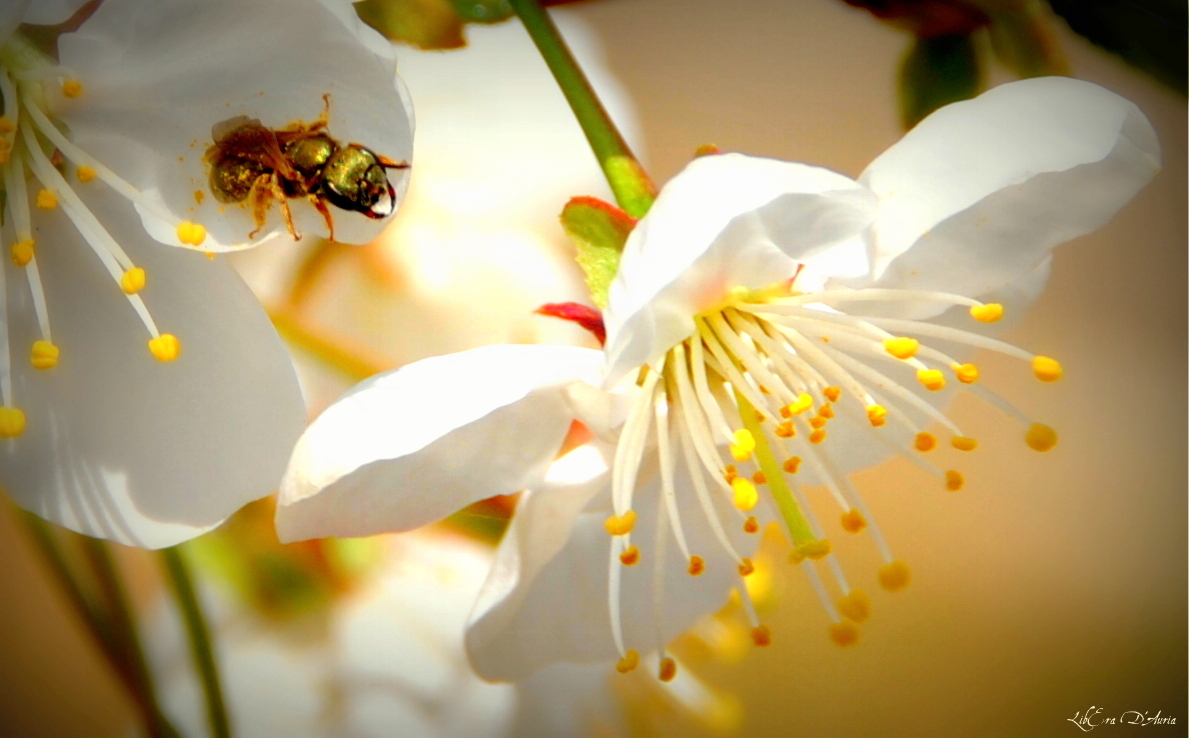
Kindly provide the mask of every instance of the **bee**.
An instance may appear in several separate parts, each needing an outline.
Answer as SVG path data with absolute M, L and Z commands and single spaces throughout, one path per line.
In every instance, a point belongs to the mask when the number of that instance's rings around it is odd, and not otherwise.
M 288 199 L 306 198 L 321 214 L 327 226 L 330 240 L 334 240 L 333 218 L 328 204 L 375 219 L 388 217 L 396 208 L 396 193 L 387 176 L 387 169 L 408 169 L 408 162 L 388 159 L 357 143 L 340 144 L 326 132 L 329 121 L 329 95 L 323 95 L 324 106 L 319 118 L 311 123 L 297 122 L 280 129 L 269 129 L 256 120 L 241 116 L 215 126 L 211 133 L 215 143 L 206 150 L 205 158 L 209 166 L 209 186 L 216 199 L 224 203 L 247 203 L 252 211 L 256 228 L 247 237 L 254 238 L 264 227 L 267 213 L 273 202 L 279 203 L 289 232 L 295 240 L 301 238 L 294 225 Z

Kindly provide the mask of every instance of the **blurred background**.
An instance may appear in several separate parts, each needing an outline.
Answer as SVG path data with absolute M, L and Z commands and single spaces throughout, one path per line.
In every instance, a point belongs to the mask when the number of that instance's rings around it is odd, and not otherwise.
M 774 565 L 762 603 L 775 642 L 764 651 L 736 646 L 733 610 L 679 642 L 675 651 L 700 679 L 665 693 L 640 680 L 608 683 L 622 721 L 583 727 L 665 735 L 1073 735 L 1068 719 L 1096 705 L 1108 715 L 1131 711 L 1175 717 L 1176 726 L 1151 726 L 1148 731 L 1184 734 L 1187 708 L 1186 313 L 1186 98 L 1075 35 L 1059 20 L 1053 27 L 1073 73 L 1132 99 L 1152 120 L 1164 150 L 1164 172 L 1106 227 L 1057 250 L 1050 287 L 1006 339 L 1063 361 L 1067 378 L 1055 385 L 1039 384 L 1014 361 L 989 355 L 978 358 L 985 384 L 1061 433 L 1061 445 L 1041 456 L 1023 446 L 1016 423 L 971 397 L 961 397 L 952 414 L 961 426 L 977 429 L 981 451 L 963 459 L 967 488 L 950 494 L 909 463 L 895 460 L 855 477 L 898 556 L 913 565 L 913 586 L 894 596 L 878 590 L 876 551 L 851 543 L 839 555 L 854 584 L 873 593 L 875 613 L 856 648 L 841 650 L 829 643 L 819 605 L 799 572 Z M 584 289 L 555 215 L 571 195 L 609 196 L 580 132 L 517 20 L 498 26 L 468 26 L 466 50 L 426 52 L 402 48 L 399 60 L 419 113 L 416 164 L 406 205 L 382 241 L 359 251 L 257 250 L 241 263 L 245 275 L 294 338 L 312 414 L 365 373 L 488 342 L 591 343 L 581 329 L 531 313 L 542 302 L 584 301 Z M 597 0 L 553 11 L 658 184 L 680 171 L 700 145 L 815 164 L 854 176 L 902 134 L 896 72 L 911 35 L 839 0 L 753 0 L 742 4 L 689 0 Z M 16 736 L 126 736 L 136 714 L 6 506 L 0 522 L 0 734 Z M 121 551 L 147 629 L 159 594 L 152 560 Z M 400 638 L 383 616 L 369 638 Z M 1008 69 L 987 67 L 989 85 L 1014 79 Z M 311 345 L 342 358 L 337 364 L 310 360 Z M 505 695 L 492 698 L 491 714 L 512 715 Z M 304 285 L 299 308 L 290 305 L 293 279 Z M 773 560 L 782 561 L 780 541 L 769 541 Z

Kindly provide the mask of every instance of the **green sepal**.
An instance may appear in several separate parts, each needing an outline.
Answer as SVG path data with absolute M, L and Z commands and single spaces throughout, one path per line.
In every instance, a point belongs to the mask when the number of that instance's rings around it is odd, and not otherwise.
M 451 0 L 362 0 L 353 4 L 359 18 L 392 41 L 405 43 L 423 50 L 445 50 L 465 47 L 463 21 Z
M 947 104 L 975 97 L 982 90 L 982 75 L 973 39 L 964 33 L 914 39 L 901 64 L 899 89 L 901 120 L 905 128 L 909 129 L 933 111 Z
M 593 197 L 577 197 L 570 200 L 561 213 L 560 219 L 563 227 L 576 249 L 576 259 L 583 272 L 594 303 L 601 309 L 605 308 L 609 286 L 617 271 L 623 248 L 629 234 L 637 221 L 620 208 Z

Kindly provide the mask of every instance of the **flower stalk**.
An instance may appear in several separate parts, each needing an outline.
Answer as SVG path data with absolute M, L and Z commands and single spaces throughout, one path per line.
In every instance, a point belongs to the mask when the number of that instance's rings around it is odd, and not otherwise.
M 633 217 L 640 218 L 648 211 L 656 197 L 657 188 L 634 155 L 602 104 L 553 23 L 537 0 L 510 0 L 510 4 L 521 20 L 555 78 L 580 124 L 620 207 Z

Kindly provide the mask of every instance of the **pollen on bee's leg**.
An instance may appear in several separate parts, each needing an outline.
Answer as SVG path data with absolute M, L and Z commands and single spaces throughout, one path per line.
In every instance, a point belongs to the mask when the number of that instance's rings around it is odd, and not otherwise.
M 145 287 L 146 283 L 146 273 L 144 269 L 140 267 L 135 267 L 126 270 L 120 280 L 120 285 L 125 294 L 132 295 L 137 293 Z
M 755 440 L 751 433 L 746 429 L 739 429 L 734 432 L 734 439 L 730 446 L 730 451 L 736 462 L 744 462 L 750 459 L 756 445 Z
M 619 536 L 626 535 L 632 532 L 636 521 L 636 514 L 634 510 L 628 510 L 621 516 L 612 515 L 605 520 L 605 528 L 608 533 L 613 536 Z
M 731 482 L 733 493 L 733 501 L 735 506 L 739 509 L 745 512 L 752 510 L 758 502 L 758 492 L 752 481 L 743 477 L 738 477 Z
M 950 491 L 960 491 L 964 485 L 964 477 L 959 471 L 950 470 L 945 472 L 946 488 Z
M 758 522 L 755 516 L 749 516 L 745 521 L 743 525 L 743 529 L 746 533 L 753 534 L 758 532 L 759 528 Z
M 1035 356 L 1032 361 L 1033 370 L 1035 375 L 1040 381 L 1049 382 L 1055 382 L 1062 378 L 1063 374 L 1063 368 L 1057 360 L 1044 356 Z
M 37 193 L 35 204 L 39 209 L 50 210 L 57 207 L 58 199 L 55 193 L 48 189 L 43 188 Z
M 956 364 L 951 367 L 959 381 L 965 384 L 971 384 L 978 380 L 979 376 L 979 371 L 976 365 L 969 363 L 963 364 Z
M 911 579 L 911 571 L 907 564 L 900 560 L 895 560 L 881 566 L 878 571 L 878 577 L 881 587 L 889 592 L 898 592 L 907 587 Z
M 921 432 L 916 435 L 914 439 L 914 447 L 921 452 L 927 452 L 933 450 L 937 445 L 937 440 L 935 436 L 927 432 Z
M 628 649 L 624 655 L 616 664 L 616 670 L 622 674 L 626 674 L 636 669 L 639 663 L 639 654 L 637 650 L 633 649 Z
M 14 438 L 19 436 L 24 432 L 26 425 L 26 420 L 24 412 L 18 408 L 7 406 L 0 406 L 0 438 Z
M 28 265 L 33 258 L 34 254 L 34 239 L 29 238 L 15 242 L 11 248 L 12 261 L 16 266 L 21 267 Z
M 690 557 L 687 571 L 690 576 L 700 576 L 705 570 L 705 563 L 703 557 L 696 555 Z
M 941 391 L 946 385 L 945 377 L 941 371 L 936 369 L 917 370 L 917 380 L 927 389 L 931 391 Z
M 841 647 L 846 647 L 851 646 L 858 642 L 860 633 L 856 624 L 848 620 L 844 620 L 840 622 L 832 623 L 829 627 L 829 634 L 832 641 L 837 645 Z
M 172 334 L 164 333 L 149 340 L 148 345 L 150 351 L 153 356 L 160 361 L 165 362 L 173 361 L 179 357 L 181 349 L 180 341 Z
M 194 246 L 198 246 L 202 244 L 206 237 L 206 228 L 200 224 L 187 221 L 182 221 L 176 228 L 177 237 L 181 243 Z
M 1057 444 L 1058 440 L 1056 431 L 1050 427 L 1042 424 L 1033 423 L 1025 435 L 1025 440 L 1028 446 L 1034 450 L 1040 452 L 1046 452 L 1050 450 Z
M 873 404 L 866 408 L 867 417 L 870 423 L 874 427 L 880 427 L 886 424 L 888 412 L 886 408 L 877 404 Z
M 857 534 L 866 528 L 867 524 L 866 520 L 859 510 L 852 508 L 841 515 L 841 524 L 844 530 L 848 532 Z
M 49 341 L 43 340 L 38 340 L 33 343 L 30 358 L 31 363 L 36 369 L 43 370 L 51 369 L 57 365 L 59 360 L 60 352 L 59 348 Z
M 977 321 L 988 323 L 995 322 L 1001 319 L 1004 313 L 1004 309 L 1002 305 L 997 303 L 988 303 L 984 304 L 971 306 L 969 309 L 970 315 Z
M 79 182 L 84 183 L 91 181 L 97 176 L 96 170 L 89 166 L 81 165 L 76 168 L 76 176 Z
M 632 566 L 638 563 L 640 559 L 640 552 L 637 546 L 633 545 L 629 545 L 619 556 L 621 562 L 626 566 Z
M 951 439 L 951 444 L 955 449 L 963 451 L 971 451 L 976 449 L 978 445 L 977 439 L 966 437 L 956 436 Z
M 677 670 L 676 662 L 670 657 L 663 657 L 660 662 L 658 676 L 661 682 L 670 682 L 675 678 Z
M 744 557 L 738 567 L 739 574 L 744 577 L 749 576 L 755 572 L 755 567 L 751 559 Z
M 751 636 L 754 644 L 758 647 L 765 647 L 770 645 L 772 641 L 771 629 L 766 625 L 761 624 L 751 629 Z
M 891 355 L 896 358 L 904 360 L 911 358 L 917 353 L 920 345 L 917 339 L 905 337 L 894 337 L 883 340 L 883 345 L 886 351 Z
M 63 80 L 61 87 L 62 94 L 69 98 L 77 98 L 83 94 L 83 86 L 80 80 L 68 78 Z
M 843 616 L 856 623 L 866 622 L 870 617 L 872 608 L 870 598 L 863 590 L 853 589 L 847 594 L 839 598 L 836 604 L 839 611 Z

